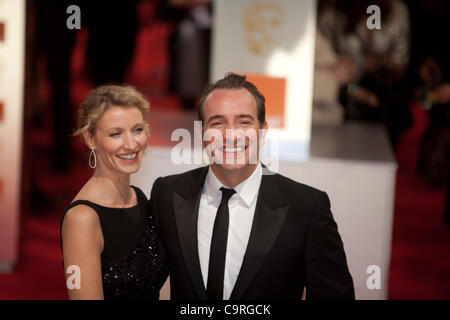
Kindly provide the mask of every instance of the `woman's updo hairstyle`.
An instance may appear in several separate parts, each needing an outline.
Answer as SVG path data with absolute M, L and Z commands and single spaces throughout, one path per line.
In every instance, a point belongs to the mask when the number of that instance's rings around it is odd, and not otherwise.
M 131 107 L 136 107 L 142 113 L 146 126 L 145 133 L 149 134 L 147 121 L 146 121 L 149 108 L 149 104 L 142 94 L 138 92 L 133 86 L 107 85 L 102 85 L 92 90 L 87 98 L 81 105 L 78 112 L 78 117 L 77 128 L 73 135 L 78 136 L 83 135 L 87 132 L 91 138 L 95 136 L 98 122 L 103 115 L 110 106 Z

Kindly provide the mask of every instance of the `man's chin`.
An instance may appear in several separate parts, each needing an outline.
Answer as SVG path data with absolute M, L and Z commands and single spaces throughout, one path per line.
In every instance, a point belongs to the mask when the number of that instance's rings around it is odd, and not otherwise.
M 240 171 L 246 168 L 248 168 L 253 165 L 247 163 L 243 164 L 235 164 L 229 163 L 217 164 L 215 163 L 211 166 L 214 166 L 219 169 L 222 170 L 231 172 L 232 171 Z

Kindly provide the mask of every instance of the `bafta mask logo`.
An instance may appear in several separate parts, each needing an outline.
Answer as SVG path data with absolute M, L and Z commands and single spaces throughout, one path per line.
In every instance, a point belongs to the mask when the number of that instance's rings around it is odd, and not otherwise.
M 264 2 L 262 3 L 254 3 L 249 5 L 245 10 L 243 19 L 246 35 L 248 48 L 252 54 L 259 56 L 264 56 L 275 46 L 277 37 L 277 32 L 283 21 L 284 12 L 282 8 L 271 2 Z

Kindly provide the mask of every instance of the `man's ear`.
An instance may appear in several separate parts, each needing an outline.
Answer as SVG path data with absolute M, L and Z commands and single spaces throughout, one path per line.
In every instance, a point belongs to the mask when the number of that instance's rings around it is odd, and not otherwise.
M 88 132 L 84 132 L 83 135 L 84 140 L 89 149 L 96 149 L 95 138 L 91 136 Z
M 260 144 L 261 146 L 264 145 L 265 141 L 266 134 L 267 134 L 268 127 L 268 123 L 266 120 L 260 128 Z

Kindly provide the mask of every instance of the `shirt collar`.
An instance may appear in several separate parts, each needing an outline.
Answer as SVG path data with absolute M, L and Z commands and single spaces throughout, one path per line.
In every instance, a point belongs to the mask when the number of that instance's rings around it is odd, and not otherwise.
M 251 175 L 234 188 L 237 194 L 244 202 L 249 208 L 255 200 L 257 196 L 261 182 L 262 176 L 262 168 L 261 163 L 258 163 L 257 167 Z M 222 194 L 220 190 L 221 187 L 226 187 L 218 179 L 214 174 L 209 166 L 208 172 L 205 183 L 205 193 L 207 197 L 208 203 L 210 204 L 216 201 L 220 201 Z

